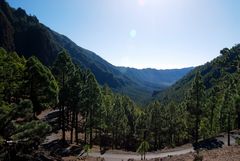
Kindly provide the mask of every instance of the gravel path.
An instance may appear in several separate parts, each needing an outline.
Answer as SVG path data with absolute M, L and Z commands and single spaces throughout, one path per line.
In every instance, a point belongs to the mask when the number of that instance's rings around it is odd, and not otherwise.
M 93 157 L 101 157 L 105 158 L 106 161 L 126 161 L 131 158 L 131 159 L 140 160 L 141 158 L 141 156 L 140 155 L 136 153 L 128 154 L 124 154 L 118 153 L 120 154 L 114 153 L 116 154 L 109 152 L 104 153 L 106 154 L 101 155 L 101 154 L 96 152 L 92 152 L 92 153 L 88 154 Z M 185 154 L 194 151 L 192 147 L 189 148 L 181 150 L 165 152 L 150 152 L 146 154 L 146 158 L 148 159 L 164 157 L 176 155 Z
M 101 157 L 105 159 L 107 161 L 126 161 L 131 158 L 131 159 L 140 160 L 141 158 L 141 156 L 137 153 L 130 152 L 132 153 L 130 153 L 118 151 L 107 151 L 106 153 L 102 155 L 98 152 L 91 152 L 89 155 L 93 157 Z M 163 151 L 150 152 L 146 154 L 146 159 L 161 158 L 169 156 L 173 156 L 185 154 L 192 152 L 194 152 L 194 150 L 191 144 L 188 144 L 186 145 Z M 224 134 L 221 136 L 216 137 L 217 140 L 220 140 L 224 142 L 224 146 L 228 145 L 227 144 L 227 134 Z M 230 141 L 231 145 L 235 144 L 235 142 L 236 134 L 232 135 L 231 134 Z M 238 137 L 240 136 L 237 133 Z

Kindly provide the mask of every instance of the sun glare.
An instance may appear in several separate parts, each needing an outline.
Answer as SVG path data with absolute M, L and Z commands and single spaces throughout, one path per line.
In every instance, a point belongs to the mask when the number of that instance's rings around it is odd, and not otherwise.
M 144 6 L 145 4 L 145 0 L 138 0 L 138 4 L 141 6 Z
M 129 34 L 131 38 L 135 38 L 137 34 L 137 31 L 134 29 L 132 29 L 129 33 Z

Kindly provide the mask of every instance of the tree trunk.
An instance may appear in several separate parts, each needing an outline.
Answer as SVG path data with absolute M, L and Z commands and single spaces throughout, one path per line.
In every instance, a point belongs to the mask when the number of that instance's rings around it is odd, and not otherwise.
M 144 145 L 144 160 L 146 160 L 145 154 L 146 156 L 145 147 L 145 143 Z
M 230 146 L 230 113 L 228 113 L 228 146 Z
M 112 131 L 112 149 L 114 149 L 115 137 L 115 133 L 113 129 Z
M 240 129 L 240 112 L 237 112 L 237 117 L 238 125 L 238 129 Z
M 85 117 L 85 132 L 84 141 L 86 145 L 87 143 L 87 128 L 88 116 L 88 112 L 86 112 Z
M 72 145 L 73 141 L 73 133 L 74 125 L 75 121 L 74 123 L 75 117 L 74 119 L 75 114 L 76 113 L 72 112 L 71 119 L 71 136 L 70 141 Z
M 92 142 L 93 134 L 92 129 L 93 131 L 92 127 L 93 129 L 92 124 L 92 107 L 90 110 L 90 119 L 89 117 L 90 125 L 90 147 L 92 148 L 93 143 Z
M 161 147 L 161 140 L 159 132 L 158 134 L 158 149 L 162 148 Z
M 117 149 L 118 144 L 117 139 L 118 141 L 118 127 L 116 125 L 115 134 L 115 140 L 114 141 L 115 149 Z
M 61 111 L 62 119 L 62 140 L 65 141 L 65 117 L 64 110 L 65 112 L 64 108 L 64 104 L 62 107 L 62 113 Z
M 197 114 L 195 124 L 195 142 L 198 143 L 198 137 L 200 136 L 198 136 L 199 122 L 199 117 Z
M 124 148 L 126 152 L 128 148 L 127 145 L 127 139 L 130 138 L 129 140 L 133 137 L 130 135 L 132 134 L 128 135 L 130 137 L 127 137 L 126 131 L 124 129 Z
M 78 146 L 78 112 L 76 112 L 75 115 L 75 141 Z
M 224 126 L 223 127 L 225 120 L 224 122 L 223 115 L 223 111 L 221 111 L 220 116 L 220 130 L 221 132 L 225 131 Z
M 155 123 L 154 136 L 154 150 L 157 150 L 157 132 L 156 123 Z
M 84 143 L 87 144 L 87 126 L 85 124 L 85 128 L 84 126 L 85 130 L 84 139 Z
M 195 136 L 196 134 L 195 138 L 195 142 L 198 143 L 198 135 L 199 121 L 199 114 L 196 114 L 196 118 L 195 129 Z M 196 97 L 197 105 L 197 109 L 198 111 L 200 107 L 199 104 L 199 87 L 197 84 L 197 99 Z
M 157 150 L 158 149 L 157 144 L 157 140 L 158 140 L 157 136 L 157 132 L 155 132 L 154 145 L 154 150 Z
M 66 123 L 67 131 L 69 131 L 69 129 L 71 122 L 71 110 L 67 109 L 65 113 L 67 114 L 66 117 Z
M 214 108 L 212 106 L 211 110 L 211 114 L 210 118 L 211 116 L 210 121 L 210 132 L 212 135 L 213 125 L 213 120 L 214 112 Z
M 62 122 L 62 140 L 65 141 L 65 116 L 64 111 L 65 113 L 64 107 L 65 109 L 64 105 L 65 106 L 64 100 L 60 100 L 62 101 L 61 108 L 61 112 L 62 120 L 61 118 Z M 62 75 L 62 85 L 63 91 L 65 87 L 64 88 L 65 84 L 65 77 L 63 72 Z
M 171 136 L 171 144 L 175 146 L 175 133 L 173 132 Z

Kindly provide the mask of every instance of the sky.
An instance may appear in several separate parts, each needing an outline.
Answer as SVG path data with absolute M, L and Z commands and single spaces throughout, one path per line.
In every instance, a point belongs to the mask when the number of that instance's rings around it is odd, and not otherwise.
M 112 64 L 118 66 L 134 67 L 139 69 L 144 68 L 169 69 L 201 65 L 211 60 L 219 55 L 219 51 L 225 47 L 229 48 L 240 42 L 240 0 L 7 0 L 11 6 L 16 8 L 20 7 L 26 10 L 27 13 L 38 17 L 39 21 L 59 33 L 66 35 L 78 45 L 94 52 Z

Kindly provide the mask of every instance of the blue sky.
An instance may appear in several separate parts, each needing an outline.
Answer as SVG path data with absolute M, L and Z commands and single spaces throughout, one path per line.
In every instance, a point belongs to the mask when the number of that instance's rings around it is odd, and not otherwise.
M 219 55 L 219 51 L 225 47 L 231 47 L 240 42 L 240 0 L 8 0 L 11 6 L 24 8 L 30 15 L 36 15 L 41 22 L 56 31 L 67 36 L 80 46 L 89 49 L 114 65 L 121 66 L 126 66 L 138 68 L 146 68 L 148 67 L 160 69 L 179 68 L 204 64 Z

